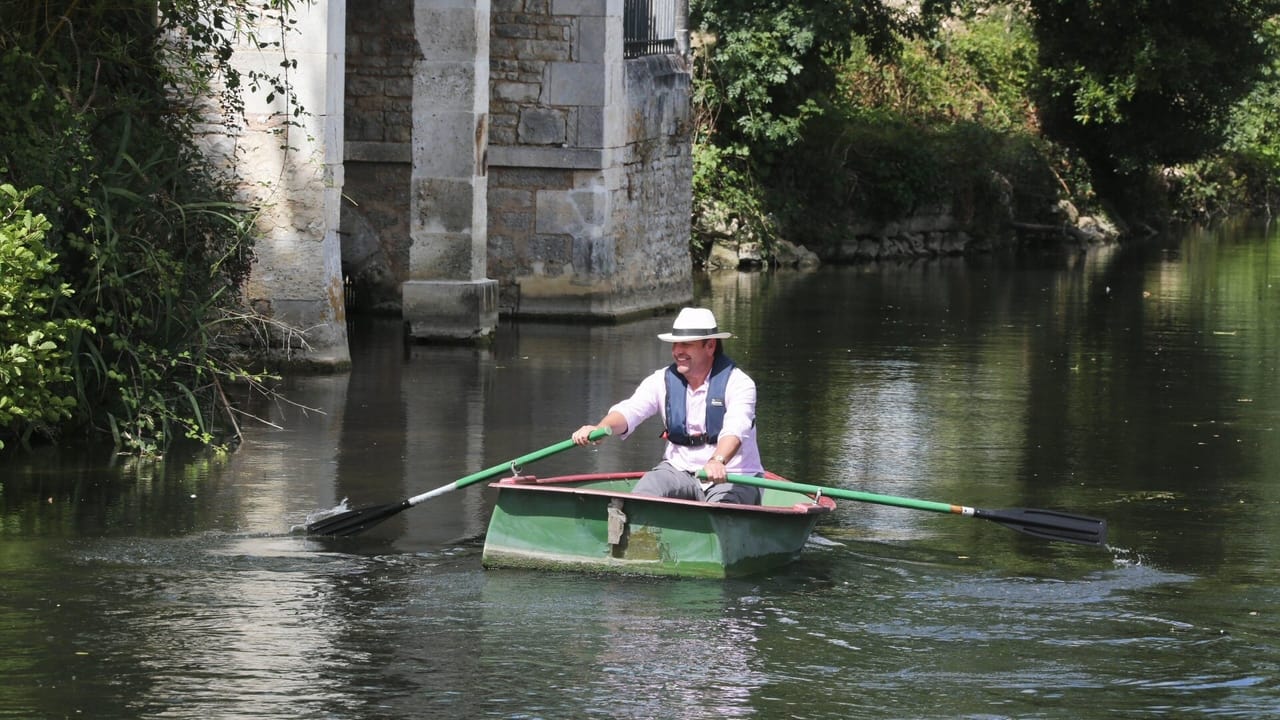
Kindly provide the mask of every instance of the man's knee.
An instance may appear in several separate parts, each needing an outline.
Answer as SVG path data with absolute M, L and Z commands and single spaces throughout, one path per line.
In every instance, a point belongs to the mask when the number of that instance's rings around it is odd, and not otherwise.
M 682 499 L 697 499 L 698 485 L 692 476 L 666 464 L 661 464 L 643 475 L 632 490 L 633 494 L 661 497 L 670 497 Z
M 708 502 L 731 503 L 750 505 L 759 505 L 761 501 L 761 490 L 753 486 L 725 483 L 721 483 L 713 486 L 706 491 L 706 498 Z

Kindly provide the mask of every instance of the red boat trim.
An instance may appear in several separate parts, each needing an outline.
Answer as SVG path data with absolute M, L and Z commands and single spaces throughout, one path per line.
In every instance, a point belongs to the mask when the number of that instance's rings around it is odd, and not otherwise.
M 626 499 L 627 500 L 696 506 L 715 511 L 747 511 L 771 514 L 800 515 L 831 512 L 836 506 L 834 500 L 827 496 L 818 496 L 813 503 L 796 503 L 790 506 L 767 506 L 730 503 L 717 503 L 633 494 L 631 493 L 564 486 L 576 483 L 594 481 L 621 480 L 639 478 L 644 472 L 622 472 L 618 473 L 595 473 L 539 478 L 535 476 L 509 477 L 490 483 L 490 487 L 524 491 L 555 492 Z M 787 480 L 771 473 L 766 473 L 766 477 L 782 481 Z M 812 494 L 803 493 L 812 498 Z

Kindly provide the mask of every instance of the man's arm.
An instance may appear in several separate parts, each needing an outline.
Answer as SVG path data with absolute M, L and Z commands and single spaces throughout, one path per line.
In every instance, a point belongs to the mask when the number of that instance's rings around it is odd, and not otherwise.
M 712 457 L 704 466 L 708 479 L 715 483 L 724 482 L 727 474 L 727 466 L 740 449 L 743 435 L 753 431 L 755 415 L 756 391 L 754 381 L 739 369 L 735 369 L 731 375 L 725 389 L 725 416 Z
M 601 428 L 608 427 L 613 435 L 621 435 L 627 432 L 628 426 L 626 418 L 619 412 L 611 410 L 596 425 L 584 425 L 572 434 L 572 438 L 575 444 L 582 445 L 590 444 L 589 434 L 595 430 Z M 605 438 L 601 438 L 596 444 Z
M 659 412 L 665 389 L 661 370 L 646 377 L 639 385 L 631 397 L 614 405 L 596 425 L 585 425 L 573 434 L 575 444 L 584 445 L 589 442 L 586 436 L 594 429 L 606 426 L 610 427 L 614 436 L 624 439 L 627 434 L 646 419 Z

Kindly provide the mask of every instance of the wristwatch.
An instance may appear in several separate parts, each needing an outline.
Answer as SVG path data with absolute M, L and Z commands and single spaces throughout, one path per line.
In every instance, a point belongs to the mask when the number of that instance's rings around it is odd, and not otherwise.
M 713 457 L 713 459 L 723 465 L 727 463 L 727 459 L 724 455 L 718 454 Z

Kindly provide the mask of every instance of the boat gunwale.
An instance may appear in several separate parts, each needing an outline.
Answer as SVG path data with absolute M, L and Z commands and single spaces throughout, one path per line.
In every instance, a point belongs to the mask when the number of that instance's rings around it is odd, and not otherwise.
M 733 503 L 711 502 L 643 495 L 626 492 L 578 487 L 564 487 L 572 483 L 634 479 L 642 476 L 644 472 L 631 471 L 608 473 L 592 473 L 556 476 L 544 478 L 530 475 L 509 476 L 488 484 L 491 488 L 514 489 L 616 498 L 628 500 L 696 507 L 719 512 L 733 511 L 775 515 L 798 516 L 830 513 L 836 509 L 834 499 L 824 495 L 817 496 L 797 490 L 796 494 L 810 498 L 810 503 L 798 502 L 788 506 L 774 505 L 752 505 Z M 767 472 L 765 477 L 782 481 L 787 479 Z

